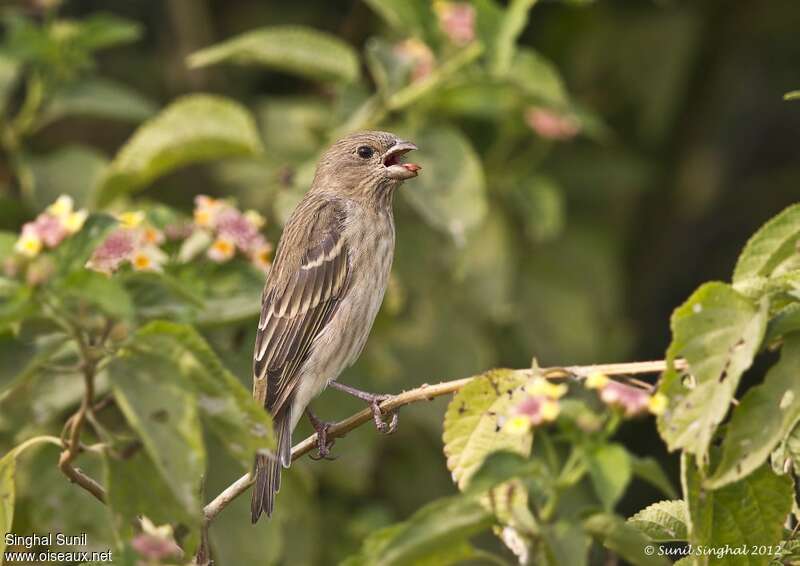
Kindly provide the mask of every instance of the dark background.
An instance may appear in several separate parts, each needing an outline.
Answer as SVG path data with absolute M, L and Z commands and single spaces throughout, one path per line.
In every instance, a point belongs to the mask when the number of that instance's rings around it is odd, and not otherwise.
M 800 102 L 782 101 L 783 94 L 800 87 L 800 6 L 793 0 L 646 1 L 618 0 L 590 2 L 542 2 L 535 7 L 521 40 L 555 62 L 574 100 L 604 121 L 609 135 L 550 144 L 537 169 L 556 185 L 562 208 L 557 218 L 522 217 L 508 202 L 509 185 L 524 191 L 524 177 L 496 183 L 488 169 L 485 190 L 491 210 L 485 221 L 461 244 L 429 227 L 405 199 L 397 202 L 398 244 L 396 280 L 362 359 L 343 380 L 379 391 L 398 391 L 425 382 L 467 376 L 495 366 L 526 367 L 534 355 L 542 366 L 661 359 L 669 342 L 669 313 L 703 281 L 729 278 L 739 251 L 758 226 L 796 199 L 800 191 Z M 245 497 L 225 511 L 212 530 L 223 564 L 250 564 L 283 556 L 286 564 L 329 564 L 351 553 L 372 528 L 404 518 L 430 499 L 454 491 L 441 452 L 441 422 L 446 400 L 403 410 L 397 435 L 384 439 L 366 426 L 336 445 L 337 462 L 301 462 L 287 474 L 274 521 L 250 527 Z M 331 97 L 326 87 L 257 68 L 214 67 L 189 72 L 183 58 L 194 50 L 256 27 L 292 22 L 332 32 L 360 50 L 372 35 L 390 35 L 382 22 L 363 2 L 202 0 L 93 1 L 67 1 L 60 13 L 77 17 L 103 9 L 141 22 L 146 32 L 139 42 L 101 54 L 97 72 L 132 86 L 161 104 L 192 91 L 211 91 L 235 98 L 260 113 L 275 96 Z M 194 194 L 233 195 L 271 217 L 270 234 L 276 242 L 280 231 L 274 178 L 233 183 L 222 168 L 202 166 L 185 169 L 152 186 L 143 196 L 190 210 Z M 72 118 L 44 129 L 31 143 L 36 151 L 45 152 L 67 143 L 89 144 L 111 156 L 132 132 L 132 126 Z M 247 385 L 253 323 L 207 331 L 222 355 Z M 659 455 L 676 478 L 677 459 L 666 454 L 649 419 L 624 426 L 621 439 L 634 453 Z M 234 465 L 212 446 L 208 492 L 215 493 L 237 475 Z M 318 414 L 339 419 L 360 406 L 330 390 L 317 403 Z M 660 497 L 650 488 L 635 482 L 619 511 L 628 515 Z M 54 508 L 73 504 L 73 513 L 92 523 L 96 505 L 82 493 L 62 500 L 53 485 Z M 492 148 L 479 123 L 459 124 L 483 156 Z M 0 229 L 17 229 L 31 211 L 5 211 Z M 31 523 L 62 521 L 63 510 L 46 516 L 40 508 L 23 513 Z M 557 227 L 546 237 L 528 237 L 529 224 L 555 222 Z M 268 151 L 282 136 L 260 120 Z M 400 189 L 414 192 L 413 182 Z

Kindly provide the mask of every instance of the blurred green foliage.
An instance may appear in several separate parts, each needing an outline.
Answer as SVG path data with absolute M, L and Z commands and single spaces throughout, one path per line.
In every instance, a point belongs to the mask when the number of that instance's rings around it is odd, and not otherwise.
M 63 193 L 93 213 L 82 230 L 19 270 L 4 262 L 0 288 L 0 524 L 17 532 L 87 532 L 91 549 L 117 548 L 120 564 L 135 560 L 133 518 L 142 513 L 158 525 L 170 523 L 187 551 L 198 545 L 201 477 L 207 500 L 247 469 L 252 450 L 269 439 L 269 421 L 249 399 L 251 351 L 263 274 L 247 262 L 176 261 L 186 245 L 165 243 L 170 261 L 161 275 L 124 269 L 109 279 L 82 267 L 117 224 L 109 214 L 141 209 L 157 230 L 188 223 L 196 194 L 230 197 L 265 216 L 272 241 L 311 180 L 318 155 L 338 134 L 378 126 L 417 142 L 422 175 L 401 187 L 396 204 L 398 249 L 387 299 L 360 361 L 342 379 L 373 391 L 401 391 L 428 381 L 473 375 L 493 367 L 570 364 L 662 357 L 669 341 L 668 314 L 704 280 L 728 279 L 740 248 L 757 227 L 796 199 L 800 168 L 794 153 L 800 106 L 780 98 L 797 86 L 798 45 L 791 1 L 593 2 L 371 0 L 336 3 L 221 2 L 186 0 L 113 4 L 92 0 L 30 1 L 4 6 L 0 55 L 0 259 L 11 257 L 20 228 Z M 600 563 L 608 547 L 627 561 L 647 563 L 639 551 L 646 541 L 738 542 L 726 520 L 764 524 L 747 542 L 776 544 L 791 496 L 784 462 L 798 464 L 795 419 L 777 419 L 768 408 L 777 396 L 794 416 L 798 403 L 781 397 L 791 385 L 798 344 L 788 337 L 777 364 L 760 355 L 750 373 L 768 376 L 741 399 L 719 453 L 709 444 L 735 393 L 754 384 L 742 375 L 765 346 L 780 344 L 797 326 L 795 257 L 798 217 L 794 207 L 763 228 L 761 244 L 747 246 L 729 284 L 705 285 L 675 314 L 671 355 L 687 357 L 694 369 L 747 337 L 735 356 L 701 368 L 691 400 L 658 419 L 668 447 L 685 450 L 680 477 L 676 457 L 666 458 L 652 426 L 631 426 L 581 387 L 571 384 L 557 428 L 531 436 L 492 437 L 496 423 L 478 418 L 467 475 L 442 456 L 443 401 L 404 409 L 398 435 L 383 439 L 364 426 L 336 444 L 337 462 L 298 461 L 286 475 L 274 519 L 251 528 L 244 496 L 229 506 L 211 526 L 211 544 L 219 564 L 429 563 L 515 561 L 509 548 L 526 549 L 536 563 Z M 17 459 L 11 448 L 36 435 L 57 435 L 82 401 L 85 354 L 74 333 L 84 334 L 96 360 L 95 397 L 116 399 L 84 428 L 83 443 L 107 443 L 104 456 L 81 454 L 78 465 L 110 491 L 106 508 L 58 474 L 58 450 L 46 444 Z M 457 411 L 481 387 L 487 404 L 512 412 L 511 400 L 491 399 L 490 373 L 452 400 L 444 427 L 449 458 L 460 426 L 473 430 Z M 316 412 L 333 421 L 361 407 L 332 390 L 315 401 Z M 673 370 L 660 385 L 672 404 L 683 403 L 683 379 Z M 753 516 L 744 494 L 773 492 L 768 512 Z M 727 335 L 695 310 L 717 300 Z M 757 438 L 763 450 L 741 453 L 741 439 Z M 486 492 L 509 495 L 502 505 L 485 506 Z M 724 388 L 715 386 L 721 363 L 729 374 Z M 530 375 L 510 373 L 499 377 L 524 384 Z M 699 409 L 705 421 L 701 436 L 692 427 Z M 503 525 L 501 540 L 486 534 L 489 525 Z M 448 466 L 465 492 L 456 496 Z M 501 446 L 516 453 L 486 456 Z M 688 518 L 709 528 L 688 529 Z M 673 483 L 687 490 L 678 501 Z

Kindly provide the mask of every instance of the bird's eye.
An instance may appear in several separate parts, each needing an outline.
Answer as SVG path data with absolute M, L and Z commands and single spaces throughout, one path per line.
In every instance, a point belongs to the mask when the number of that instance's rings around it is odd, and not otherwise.
M 372 157 L 374 153 L 373 147 L 365 146 L 360 146 L 357 150 L 358 156 L 364 159 L 368 159 Z

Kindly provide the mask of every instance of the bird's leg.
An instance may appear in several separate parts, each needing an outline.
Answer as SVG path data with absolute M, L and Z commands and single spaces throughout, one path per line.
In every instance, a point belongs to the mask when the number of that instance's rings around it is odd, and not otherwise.
M 380 405 L 380 403 L 392 397 L 391 395 L 375 394 L 363 391 L 336 381 L 331 381 L 329 386 L 351 395 L 368 403 L 372 412 L 374 423 L 379 432 L 386 434 L 391 434 L 396 431 L 398 422 L 398 416 L 396 412 L 391 412 L 391 419 L 389 425 L 384 421 Z
M 335 439 L 328 440 L 327 434 L 330 427 L 331 423 L 323 421 L 314 415 L 310 408 L 306 408 L 306 414 L 317 435 L 317 447 L 318 453 L 316 456 L 312 455 L 310 457 L 315 460 L 334 460 L 337 458 L 330 455 L 330 450 L 335 443 Z

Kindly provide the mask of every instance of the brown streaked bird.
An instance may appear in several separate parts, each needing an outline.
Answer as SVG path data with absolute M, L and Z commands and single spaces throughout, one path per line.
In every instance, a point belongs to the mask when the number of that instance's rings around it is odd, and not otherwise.
M 273 514 L 275 496 L 280 486 L 281 467 L 289 467 L 291 460 L 291 434 L 305 411 L 318 434 L 319 457 L 326 457 L 331 446 L 326 437 L 327 423 L 320 422 L 308 409 L 309 402 L 329 385 L 363 399 L 371 405 L 376 426 L 383 432 L 391 432 L 396 422 L 389 426 L 382 420 L 378 402 L 383 398 L 335 382 L 342 370 L 355 362 L 362 350 L 383 299 L 393 258 L 395 234 L 392 206 L 394 191 L 402 181 L 415 177 L 421 167 L 401 161 L 403 155 L 417 147 L 388 132 L 368 131 L 349 135 L 334 143 L 320 159 L 311 188 L 294 210 L 284 229 L 262 296 L 262 307 L 255 345 L 253 369 L 253 396 L 272 414 L 278 445 L 276 457 L 261 454 L 256 457 L 256 480 L 251 501 L 252 521 L 256 522 L 262 513 Z

